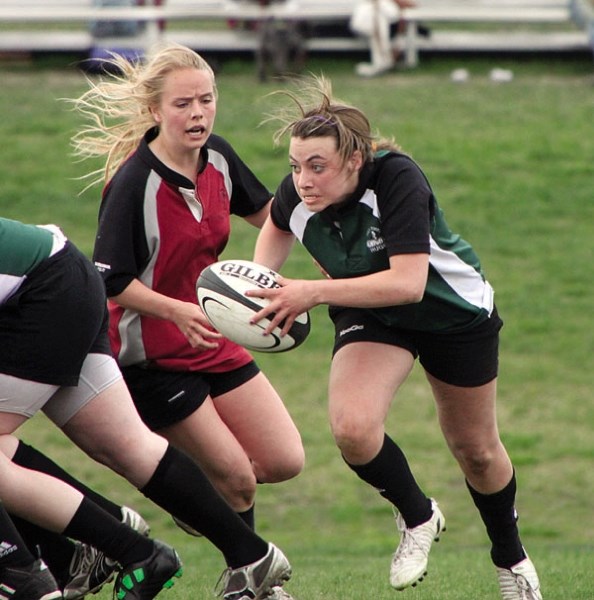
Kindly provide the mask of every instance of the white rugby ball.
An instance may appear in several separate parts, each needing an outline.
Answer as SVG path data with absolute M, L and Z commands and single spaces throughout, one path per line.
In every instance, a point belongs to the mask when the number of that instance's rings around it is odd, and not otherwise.
M 280 336 L 281 328 L 277 327 L 268 335 L 262 335 L 270 321 L 267 317 L 256 324 L 250 324 L 250 318 L 268 304 L 270 300 L 244 296 L 247 290 L 280 287 L 276 279 L 278 274 L 272 270 L 251 261 L 243 260 L 223 260 L 210 265 L 201 272 L 196 284 L 198 303 L 213 327 L 226 338 L 248 349 L 263 352 L 282 352 L 295 348 L 305 340 L 310 330 L 310 318 L 307 312 L 299 315 L 286 335 Z

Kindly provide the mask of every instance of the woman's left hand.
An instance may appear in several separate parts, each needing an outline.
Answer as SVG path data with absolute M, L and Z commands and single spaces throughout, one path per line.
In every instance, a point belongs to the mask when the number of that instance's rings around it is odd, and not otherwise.
M 263 289 L 249 290 L 245 292 L 246 296 L 271 300 L 269 304 L 254 315 L 250 320 L 253 325 L 265 318 L 270 318 L 270 323 L 264 331 L 265 336 L 281 325 L 281 337 L 287 333 L 298 316 L 314 307 L 317 303 L 314 297 L 315 281 L 295 280 L 279 276 L 276 281 L 281 287 Z

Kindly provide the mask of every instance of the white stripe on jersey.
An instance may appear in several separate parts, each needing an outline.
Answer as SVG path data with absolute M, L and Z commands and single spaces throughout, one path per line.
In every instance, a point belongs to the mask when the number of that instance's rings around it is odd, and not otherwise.
M 26 279 L 26 276 L 18 276 L 6 274 L 0 274 L 0 304 L 1 304 L 16 292 L 16 291 Z
M 300 202 L 291 213 L 289 227 L 299 241 L 302 243 L 305 230 L 309 219 L 313 217 L 316 213 L 309 210 L 303 202 Z
M 472 305 L 486 309 L 490 315 L 493 309 L 494 293 L 491 286 L 473 267 L 462 260 L 453 252 L 442 249 L 432 237 L 430 243 L 431 252 L 429 262 L 457 295 Z
M 381 219 L 379 209 L 377 195 L 373 189 L 366 189 L 363 195 L 357 202 L 367 205 L 371 209 L 373 214 L 377 219 Z
M 229 163 L 223 154 L 211 148 L 208 148 L 208 161 L 214 166 L 216 170 L 222 174 L 229 199 L 232 199 L 233 184 L 229 172 Z

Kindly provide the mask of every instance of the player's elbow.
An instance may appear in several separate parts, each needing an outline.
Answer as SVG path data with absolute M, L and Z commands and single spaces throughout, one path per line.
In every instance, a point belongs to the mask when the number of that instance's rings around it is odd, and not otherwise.
M 425 288 L 424 286 L 414 289 L 410 290 L 407 303 L 411 304 L 415 304 L 421 302 L 424 296 Z
M 393 303 L 394 305 L 398 305 L 415 304 L 421 302 L 424 296 L 425 289 L 425 285 L 417 285 L 413 286 L 408 286 L 399 290 L 394 294 Z
M 390 259 L 390 268 L 388 272 L 390 279 L 390 287 L 392 288 L 394 295 L 398 297 L 395 304 L 413 304 L 421 302 L 424 296 L 429 274 L 429 262 L 428 255 L 421 253 L 415 254 L 394 255 Z

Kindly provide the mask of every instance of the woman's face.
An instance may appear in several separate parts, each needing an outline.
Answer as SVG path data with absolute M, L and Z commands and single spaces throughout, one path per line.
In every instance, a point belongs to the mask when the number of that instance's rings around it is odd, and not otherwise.
M 171 151 L 191 151 L 201 148 L 206 142 L 213 129 L 216 113 L 216 94 L 212 76 L 208 71 L 191 68 L 184 68 L 172 72 L 166 75 L 159 105 L 152 109 L 154 119 L 159 128 L 159 136 L 161 142 Z
M 362 162 L 361 153 L 357 152 L 343 165 L 337 150 L 335 138 L 330 136 L 325 137 L 313 137 L 305 139 L 296 137 L 291 138 L 289 149 L 289 159 L 295 188 L 307 208 L 313 212 L 320 212 L 329 206 L 338 204 L 345 200 L 347 196 L 354 192 L 357 186 Z

